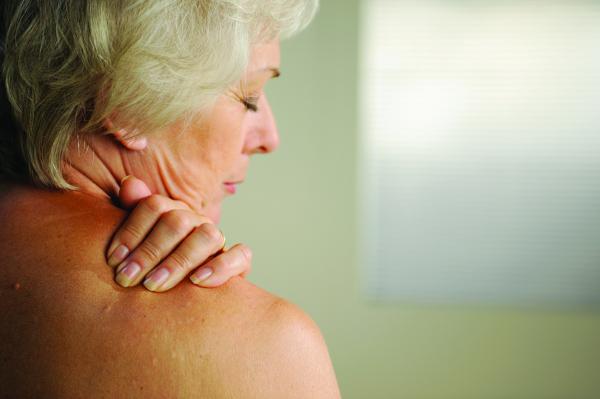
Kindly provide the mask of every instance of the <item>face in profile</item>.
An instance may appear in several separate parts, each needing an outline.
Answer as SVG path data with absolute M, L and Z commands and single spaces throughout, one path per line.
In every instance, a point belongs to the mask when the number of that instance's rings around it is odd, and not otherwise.
M 278 40 L 255 46 L 252 52 L 246 72 L 240 83 L 220 96 L 208 115 L 197 115 L 189 127 L 182 131 L 181 126 L 173 126 L 167 133 L 150 138 L 150 147 L 155 149 L 165 181 L 174 186 L 168 190 L 178 193 L 177 198 L 191 205 L 194 210 L 207 216 L 215 223 L 219 223 L 222 201 L 226 196 L 234 194 L 237 187 L 246 177 L 251 155 L 270 153 L 278 147 L 279 139 L 275 121 L 264 91 L 265 84 L 272 78 L 279 75 L 280 54 Z

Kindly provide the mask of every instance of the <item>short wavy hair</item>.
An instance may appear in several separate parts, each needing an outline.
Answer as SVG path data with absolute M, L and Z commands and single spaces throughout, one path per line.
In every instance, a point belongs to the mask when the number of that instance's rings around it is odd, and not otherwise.
M 75 133 L 98 130 L 104 120 L 115 112 L 141 131 L 150 131 L 166 126 L 193 112 L 210 107 L 219 95 L 241 78 L 246 67 L 252 46 L 278 37 L 286 38 L 303 29 L 314 18 L 319 0 L 2 0 L 2 32 L 4 36 L 2 45 L 3 108 L 0 113 L 5 123 L 0 139 L 1 172 L 5 175 L 26 175 L 34 184 L 61 189 L 74 188 L 64 179 L 61 166 L 67 148 Z M 13 126 L 6 127 L 9 106 Z

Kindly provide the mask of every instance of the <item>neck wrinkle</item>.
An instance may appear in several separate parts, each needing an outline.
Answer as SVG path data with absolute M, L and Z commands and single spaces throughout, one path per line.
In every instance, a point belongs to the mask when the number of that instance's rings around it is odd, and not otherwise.
M 199 213 L 201 213 L 204 204 L 198 204 L 195 198 L 194 191 L 190 189 L 185 176 L 175 170 L 167 157 L 159 151 L 156 154 L 156 161 L 158 165 L 158 173 L 165 195 L 172 199 L 180 201 L 188 205 L 193 210 Z
M 91 140 L 87 140 L 86 137 L 78 136 L 72 142 L 67 152 L 63 166 L 65 177 L 69 183 L 77 187 L 80 191 L 89 193 L 97 197 L 112 199 L 117 198 L 121 180 L 125 175 L 125 169 L 121 157 L 116 155 L 120 152 L 115 144 L 110 142 L 110 138 L 106 136 L 99 136 L 95 137 Z M 114 152 L 114 156 L 110 154 Z
M 132 151 L 128 150 L 110 136 L 99 134 L 89 134 L 73 140 L 68 150 L 63 163 L 63 169 L 66 180 L 81 191 L 117 204 L 121 180 L 128 175 L 132 175 L 141 180 L 147 185 L 151 193 L 163 195 L 186 204 L 193 211 L 204 214 L 207 199 L 202 195 L 198 193 L 198 189 L 186 174 L 175 169 L 172 161 L 167 154 L 158 146 L 138 151 Z

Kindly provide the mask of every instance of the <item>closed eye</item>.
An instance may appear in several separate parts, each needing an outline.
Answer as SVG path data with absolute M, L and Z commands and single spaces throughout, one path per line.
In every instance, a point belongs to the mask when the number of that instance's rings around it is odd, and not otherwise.
M 258 112 L 258 105 L 259 97 L 255 96 L 250 96 L 242 99 L 241 100 L 242 104 L 250 111 L 254 112 Z

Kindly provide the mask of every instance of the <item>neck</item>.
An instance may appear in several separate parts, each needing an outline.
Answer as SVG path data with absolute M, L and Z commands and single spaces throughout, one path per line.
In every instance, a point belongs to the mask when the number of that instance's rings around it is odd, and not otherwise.
M 65 178 L 67 182 L 79 188 L 79 190 L 106 200 L 110 200 L 118 197 L 120 183 L 124 177 L 134 174 L 145 182 L 153 193 L 165 193 L 158 174 L 152 172 L 157 169 L 150 165 L 144 165 L 143 151 L 131 151 L 122 147 L 109 136 L 103 135 L 87 135 L 74 138 L 67 151 L 63 168 Z
M 73 139 L 67 151 L 63 165 L 63 173 L 68 183 L 75 185 L 80 191 L 117 204 L 118 195 L 122 179 L 130 174 L 144 182 L 152 194 L 159 194 L 184 203 L 192 210 L 198 213 L 207 215 L 217 223 L 220 217 L 220 202 L 208 203 L 199 184 L 198 174 L 177 173 L 178 169 L 172 161 L 173 154 L 159 145 L 149 145 L 143 150 L 128 150 L 110 136 L 98 134 L 88 135 L 80 135 Z

